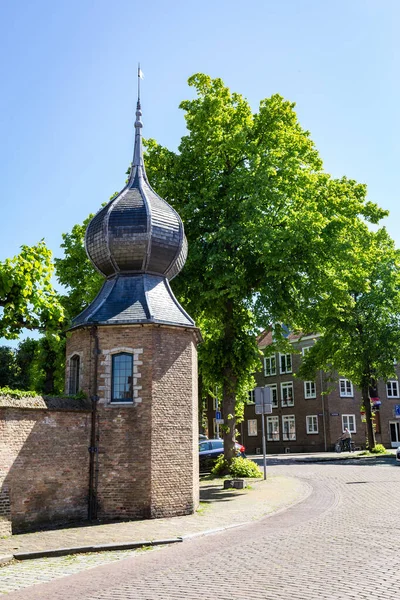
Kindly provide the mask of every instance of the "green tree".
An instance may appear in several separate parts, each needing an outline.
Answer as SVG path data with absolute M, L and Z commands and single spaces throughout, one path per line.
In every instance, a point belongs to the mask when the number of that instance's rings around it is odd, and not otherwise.
M 61 236 L 63 240 L 61 247 L 64 252 L 64 257 L 55 259 L 56 276 L 60 284 L 64 286 L 65 292 L 60 295 L 60 300 L 66 312 L 68 321 L 79 314 L 93 299 L 103 284 L 104 279 L 94 268 L 92 264 L 87 257 L 84 246 L 84 238 L 87 225 L 94 215 L 90 214 L 82 224 L 78 224 L 73 227 L 70 233 L 66 233 Z
M 368 446 L 372 449 L 375 445 L 375 440 L 370 399 L 370 390 L 375 388 L 377 380 L 381 379 L 385 381 L 395 375 L 395 363 L 399 361 L 400 335 L 400 254 L 384 228 L 375 233 L 369 232 L 358 241 L 358 246 L 364 249 L 354 257 L 354 262 L 351 268 L 343 270 L 341 274 L 342 291 L 334 297 L 327 295 L 321 297 L 308 316 L 310 324 L 318 323 L 318 330 L 322 335 L 304 359 L 298 374 L 305 379 L 313 379 L 318 369 L 326 371 L 331 377 L 335 377 L 337 373 L 350 379 L 362 391 L 362 402 L 366 417 Z
M 28 338 L 20 342 L 16 351 L 15 359 L 17 370 L 17 375 L 15 383 L 15 388 L 22 390 L 38 390 L 34 373 L 34 369 L 33 367 L 39 344 L 39 340 Z
M 11 348 L 7 346 L 0 346 L 0 387 L 14 387 L 17 373 L 15 351 Z
M 253 114 L 247 101 L 239 94 L 231 93 L 221 80 L 198 74 L 188 80 L 197 93 L 195 99 L 182 102 L 188 133 L 183 137 L 177 154 L 165 149 L 152 140 L 148 141 L 146 163 L 150 181 L 156 190 L 178 210 L 184 222 L 189 244 L 189 256 L 183 272 L 173 283 L 174 289 L 187 310 L 201 324 L 205 342 L 200 350 L 204 367 L 223 390 L 225 456 L 229 461 L 234 454 L 235 408 L 259 362 L 255 336 L 257 328 L 271 322 L 284 322 L 293 325 L 302 323 L 302 312 L 325 294 L 340 295 L 342 269 L 350 269 L 360 246 L 353 244 L 354 232 L 368 232 L 367 221 L 377 223 L 386 213 L 366 200 L 366 187 L 346 178 L 334 179 L 322 170 L 322 162 L 308 132 L 303 130 L 297 120 L 293 104 L 276 95 L 261 101 L 258 112 Z M 281 331 L 278 326 L 275 335 L 278 340 Z
M 58 329 L 63 321 L 63 311 L 51 283 L 53 268 L 51 251 L 46 247 L 45 243 L 42 241 L 34 246 L 22 246 L 21 251 L 17 256 L 0 263 L 0 306 L 2 310 L 0 316 L 0 336 L 9 339 L 16 339 L 23 329 L 33 330 Z

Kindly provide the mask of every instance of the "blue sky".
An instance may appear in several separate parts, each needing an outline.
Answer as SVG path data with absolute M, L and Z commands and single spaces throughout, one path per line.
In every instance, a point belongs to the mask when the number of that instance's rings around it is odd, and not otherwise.
M 34 244 L 43 237 L 56 256 L 60 256 L 61 235 L 98 208 L 115 191 L 121 189 L 132 153 L 134 112 L 136 97 L 136 64 L 140 60 L 145 77 L 142 87 L 144 134 L 175 150 L 184 131 L 184 119 L 178 103 L 193 94 L 186 84 L 189 75 L 199 71 L 223 79 L 232 90 L 242 93 L 256 111 L 260 100 L 276 92 L 296 103 L 301 126 L 309 130 L 320 152 L 326 170 L 336 176 L 346 175 L 368 185 L 369 198 L 391 211 L 385 223 L 400 247 L 399 219 L 400 213 L 397 189 L 400 123 L 398 114 L 400 39 L 398 32 L 400 3 L 395 0 L 256 0 L 150 1 L 139 3 L 134 0 L 70 0 L 66 2 L 3 0 L 0 6 L 0 72 L 2 87 L 0 98 L 0 135 L 1 212 L 0 261 L 17 253 L 21 244 Z

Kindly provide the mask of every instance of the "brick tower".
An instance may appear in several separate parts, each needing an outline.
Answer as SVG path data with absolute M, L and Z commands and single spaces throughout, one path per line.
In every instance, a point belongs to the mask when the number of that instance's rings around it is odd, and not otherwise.
M 169 282 L 183 267 L 187 254 L 187 243 L 182 222 L 176 211 L 151 188 L 144 167 L 141 136 L 142 116 L 139 96 L 136 114 L 134 156 L 128 183 L 121 192 L 97 213 L 88 226 L 85 239 L 86 251 L 94 266 L 106 279 L 98 295 L 88 307 L 74 319 L 67 341 L 66 360 L 66 387 L 69 394 L 82 390 L 92 399 L 90 465 L 88 482 L 89 518 L 125 518 L 175 516 L 193 512 L 198 504 L 197 357 L 198 328 L 173 295 Z

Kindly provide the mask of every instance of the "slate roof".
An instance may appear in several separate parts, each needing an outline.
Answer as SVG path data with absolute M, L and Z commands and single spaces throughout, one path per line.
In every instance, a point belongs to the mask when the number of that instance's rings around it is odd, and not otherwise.
M 116 275 L 106 280 L 98 295 L 90 305 L 73 320 L 72 329 L 83 325 L 94 324 L 118 325 L 123 324 L 150 323 L 194 327 L 195 323 L 184 310 L 175 298 L 166 277 L 143 274 L 141 275 Z

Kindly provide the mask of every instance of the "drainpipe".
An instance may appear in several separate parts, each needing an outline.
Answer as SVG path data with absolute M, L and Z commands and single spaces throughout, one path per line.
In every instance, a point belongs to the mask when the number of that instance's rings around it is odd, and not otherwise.
M 323 383 L 323 375 L 321 370 L 320 372 L 320 377 L 321 397 L 322 410 L 323 420 L 323 427 L 324 443 L 324 447 L 325 453 L 327 450 L 327 446 L 326 427 L 326 423 L 325 408 L 324 404 Z
M 89 454 L 89 488 L 88 511 L 88 520 L 91 521 L 97 519 L 97 491 L 98 469 L 98 451 L 97 414 L 97 403 L 99 398 L 97 394 L 98 386 L 98 368 L 99 342 L 98 338 L 97 327 L 93 326 L 91 330 L 91 336 L 93 340 L 93 376 L 92 389 L 93 393 L 91 397 L 92 404 L 91 419 L 91 428 Z

